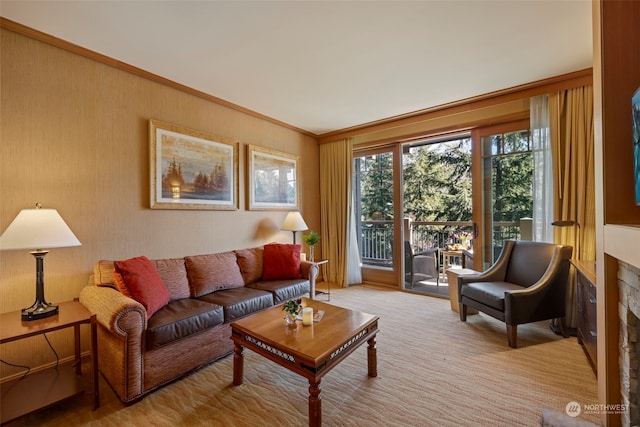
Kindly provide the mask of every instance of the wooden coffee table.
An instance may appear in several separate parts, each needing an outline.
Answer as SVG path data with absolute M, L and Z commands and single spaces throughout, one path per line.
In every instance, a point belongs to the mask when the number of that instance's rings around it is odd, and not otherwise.
M 367 361 L 369 377 L 377 377 L 377 358 L 375 337 L 378 331 L 378 316 L 342 308 L 314 300 L 302 298 L 302 306 L 324 311 L 323 319 L 308 326 L 303 326 L 301 321 L 297 322 L 296 328 L 289 328 L 285 323 L 284 314 L 281 305 L 231 323 L 234 350 L 233 385 L 241 385 L 243 381 L 243 349 L 248 348 L 274 362 L 308 379 L 309 383 L 309 425 L 314 427 L 322 424 L 321 410 L 320 383 L 323 376 L 364 343 L 368 343 Z

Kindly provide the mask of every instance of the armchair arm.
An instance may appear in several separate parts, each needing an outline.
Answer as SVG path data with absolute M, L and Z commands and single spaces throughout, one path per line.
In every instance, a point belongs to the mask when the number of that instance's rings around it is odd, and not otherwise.
M 511 240 L 507 240 L 498 258 L 494 264 L 485 271 L 481 273 L 472 275 L 458 276 L 458 294 L 460 299 L 462 295 L 462 288 L 466 283 L 483 282 L 497 282 L 504 281 L 509 261 L 515 242 Z
M 422 255 L 432 255 L 432 253 L 435 257 L 439 248 L 438 247 L 434 247 L 413 254 L 414 257 Z

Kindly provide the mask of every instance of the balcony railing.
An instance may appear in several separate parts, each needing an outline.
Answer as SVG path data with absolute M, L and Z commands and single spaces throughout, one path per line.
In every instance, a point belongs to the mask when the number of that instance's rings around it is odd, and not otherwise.
M 370 266 L 391 267 L 393 263 L 393 221 L 373 220 L 371 221 L 361 221 L 361 228 L 360 251 L 362 263 Z
M 435 247 L 443 248 L 456 243 L 460 243 L 460 239 L 454 236 L 460 236 L 463 231 L 471 235 L 473 226 L 471 222 L 441 221 L 437 222 L 407 221 L 405 227 L 408 231 L 408 236 L 404 239 L 410 241 L 414 253 Z M 361 221 L 360 251 L 362 263 L 369 266 L 386 267 L 391 268 L 393 261 L 393 221 L 372 220 L 374 221 Z M 520 222 L 495 222 L 493 228 L 493 247 L 494 259 L 500 251 L 506 239 L 521 239 L 521 227 Z

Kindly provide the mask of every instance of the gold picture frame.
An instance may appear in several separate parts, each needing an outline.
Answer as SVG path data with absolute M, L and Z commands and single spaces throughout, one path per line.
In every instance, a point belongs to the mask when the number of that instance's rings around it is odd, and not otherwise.
M 285 153 L 248 144 L 247 151 L 247 204 L 249 210 L 300 210 L 300 196 L 299 185 L 300 181 L 299 156 Z
M 212 135 L 151 119 L 149 123 L 150 155 L 150 209 L 238 210 L 238 143 L 229 139 Z

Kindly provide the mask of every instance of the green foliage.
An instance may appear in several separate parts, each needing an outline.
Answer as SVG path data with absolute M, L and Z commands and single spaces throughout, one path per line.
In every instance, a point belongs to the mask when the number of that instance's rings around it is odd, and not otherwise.
M 390 152 L 362 157 L 355 163 L 359 169 L 357 172 L 361 178 L 360 183 L 360 192 L 362 211 L 363 220 L 389 220 L 393 219 L 393 188 L 391 184 L 393 181 L 393 172 L 392 155 Z
M 414 147 L 404 157 L 403 181 L 404 185 L 404 212 L 418 221 L 470 221 L 472 213 L 471 139 L 463 139 L 447 142 Z M 533 165 L 530 152 L 512 154 L 527 147 L 523 146 L 521 132 L 500 135 L 509 155 L 498 155 L 490 158 L 489 162 L 492 172 L 492 181 L 494 221 L 515 221 L 532 215 L 532 183 Z M 368 173 L 362 175 L 362 195 L 361 199 L 363 219 L 392 219 L 392 163 L 391 156 L 378 155 L 376 159 L 372 155 L 369 164 L 364 166 Z
M 512 155 L 493 158 L 492 164 L 493 184 L 493 221 L 517 221 L 521 218 L 526 217 L 531 217 L 533 204 L 532 195 L 532 186 L 533 164 L 530 154 L 514 154 Z
M 312 229 L 308 234 L 303 236 L 302 238 L 305 243 L 310 246 L 314 246 L 316 244 L 320 241 L 320 235 L 314 231 Z
M 468 221 L 471 217 L 471 143 L 470 139 L 455 141 L 412 148 L 410 152 L 404 159 L 404 207 L 405 213 L 412 216 L 418 221 Z
M 300 311 L 302 308 L 301 304 L 294 300 L 287 300 L 283 305 L 283 311 L 285 311 L 293 315 L 297 315 Z
M 403 206 L 405 214 L 417 221 L 470 221 L 472 214 L 471 138 L 413 147 L 403 158 Z M 491 138 L 490 156 L 484 159 L 484 167 L 491 169 L 492 193 L 494 221 L 518 221 L 521 217 L 532 217 L 532 189 L 533 167 L 532 156 L 529 150 L 528 131 L 522 131 L 496 135 Z M 393 220 L 393 165 L 391 152 L 356 158 L 356 189 L 361 205 L 361 220 Z
M 516 221 L 523 217 L 532 217 L 533 195 L 532 187 L 534 166 L 531 153 L 528 151 L 528 132 L 512 132 L 491 137 L 491 151 L 496 155 L 486 160 L 485 166 L 491 165 L 492 179 L 493 221 Z

